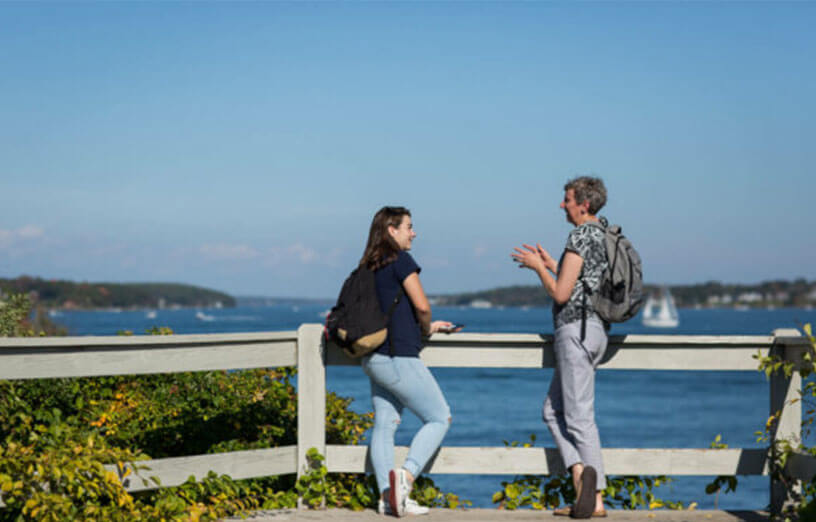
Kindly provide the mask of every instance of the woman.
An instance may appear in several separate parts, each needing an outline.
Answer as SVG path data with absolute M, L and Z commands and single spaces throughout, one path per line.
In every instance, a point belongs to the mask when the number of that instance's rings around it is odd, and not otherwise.
M 575 226 L 568 237 L 564 251 L 558 264 L 541 245 L 532 246 L 525 244 L 511 255 L 520 267 L 534 270 L 553 301 L 555 371 L 543 409 L 543 416 L 564 460 L 565 468 L 570 471 L 577 495 L 574 506 L 555 510 L 554 514 L 583 518 L 606 516 L 600 491 L 606 487 L 598 431 L 594 418 L 594 390 L 595 370 L 607 347 L 607 325 L 594 313 L 589 295 L 599 289 L 601 276 L 607 265 L 603 226 L 607 224 L 595 215 L 606 203 L 606 190 L 601 178 L 577 177 L 564 186 L 565 195 L 560 207 L 565 211 L 567 221 Z
M 373 218 L 366 247 L 360 264 L 374 271 L 379 300 L 382 310 L 386 313 L 397 296 L 401 295 L 392 315 L 385 343 L 377 350 L 362 358 L 361 365 L 371 382 L 372 399 L 375 417 L 370 446 L 370 454 L 381 496 L 378 511 L 400 517 L 406 514 L 426 514 L 429 510 L 409 498 L 413 482 L 439 447 L 451 421 L 449 407 L 433 375 L 419 358 L 423 337 L 441 331 L 454 332 L 452 323 L 444 321 L 431 321 L 431 308 L 419 279 L 420 268 L 408 252 L 415 237 L 410 212 L 402 207 L 382 207 Z M 404 406 L 415 413 L 424 424 L 413 438 L 408 455 L 402 468 L 394 469 L 394 438 Z

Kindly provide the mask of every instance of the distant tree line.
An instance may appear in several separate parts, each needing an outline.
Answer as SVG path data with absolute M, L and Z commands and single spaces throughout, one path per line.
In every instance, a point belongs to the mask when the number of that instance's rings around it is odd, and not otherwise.
M 678 306 L 692 307 L 699 306 L 719 307 L 742 306 L 754 307 L 759 306 L 800 306 L 816 305 L 816 281 L 809 282 L 801 278 L 793 281 L 778 280 L 763 282 L 751 285 L 745 284 L 725 284 L 714 281 L 693 285 L 679 285 L 669 287 Z
M 678 307 L 727 307 L 744 306 L 748 307 L 787 306 L 803 307 L 816 305 L 816 281 L 807 282 L 804 278 L 791 281 L 778 280 L 764 282 L 757 284 L 727 284 L 712 281 L 700 284 L 668 286 Z M 541 285 L 499 287 L 482 291 L 431 296 L 436 304 L 447 306 L 467 306 L 476 301 L 488 301 L 494 306 L 515 306 L 548 307 L 553 302 Z M 658 285 L 646 285 L 646 292 L 657 294 L 663 287 Z
M 35 277 L 21 276 L 13 279 L 0 279 L 0 293 L 11 294 L 24 294 L 30 296 L 37 305 L 50 308 L 85 309 L 118 307 L 119 308 L 153 308 L 177 306 L 186 307 L 214 306 L 218 303 L 225 307 L 235 307 L 235 298 L 222 292 L 195 286 L 175 283 L 104 283 L 76 282 L 61 280 L 47 280 Z
M 487 301 L 496 306 L 511 306 L 516 307 L 529 306 L 533 307 L 548 306 L 552 301 L 544 288 L 540 285 L 518 286 L 501 287 L 482 291 L 464 293 L 432 296 L 436 304 L 447 306 L 467 306 L 476 301 Z

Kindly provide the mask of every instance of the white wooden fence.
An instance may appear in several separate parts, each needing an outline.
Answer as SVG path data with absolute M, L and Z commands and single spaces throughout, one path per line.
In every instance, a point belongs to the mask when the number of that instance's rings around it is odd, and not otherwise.
M 0 338 L 0 379 L 24 379 L 160 373 L 287 366 L 298 367 L 298 435 L 297 446 L 140 461 L 151 470 L 144 474 L 159 477 L 163 488 L 183 483 L 191 475 L 202 479 L 210 470 L 239 479 L 303 472 L 307 468 L 306 451 L 313 447 L 326 457 L 325 464 L 330 472 L 370 472 L 366 446 L 327 445 L 325 441 L 325 365 L 357 365 L 339 350 L 322 342 L 322 325 L 305 324 L 295 332 L 118 337 Z M 778 330 L 768 336 L 711 336 L 639 335 L 613 336 L 602 370 L 757 370 L 754 354 L 774 351 L 788 360 L 800 361 L 808 345 L 796 330 Z M 606 472 L 611 475 L 767 475 L 770 449 L 657 449 L 603 449 Z M 421 357 L 430 367 L 540 368 L 554 366 L 550 337 L 531 334 L 460 334 L 432 336 Z M 430 464 L 428 472 L 460 474 L 550 474 L 564 471 L 557 450 L 549 448 L 465 447 L 442 447 Z M 787 400 L 797 398 L 802 383 L 797 373 L 791 379 L 777 373 L 770 382 L 769 413 L 778 411 Z M 775 437 L 801 437 L 801 401 L 786 405 Z M 789 468 L 797 478 L 808 479 L 816 473 L 814 459 L 803 456 L 792 459 Z M 156 487 L 130 475 L 122 481 L 131 492 Z M 778 484 L 771 483 L 771 501 L 774 508 L 780 507 L 785 492 Z M 396 448 L 398 462 L 408 453 L 406 447 Z

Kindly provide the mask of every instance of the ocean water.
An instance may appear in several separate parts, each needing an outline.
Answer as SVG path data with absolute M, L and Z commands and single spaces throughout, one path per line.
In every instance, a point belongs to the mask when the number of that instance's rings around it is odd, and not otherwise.
M 637 448 L 707 448 L 718 434 L 730 447 L 759 448 L 755 434 L 764 425 L 769 409 L 768 382 L 760 372 L 628 371 L 600 369 L 596 383 L 596 418 L 604 447 Z M 531 433 L 537 437 L 536 446 L 555 446 L 541 418 L 541 405 L 552 375 L 552 369 L 496 369 L 432 368 L 451 407 L 454 420 L 443 444 L 447 446 L 502 446 L 504 441 L 528 441 Z M 153 326 L 168 326 L 178 334 L 292 330 L 304 323 L 320 323 L 328 305 L 303 304 L 202 310 L 157 310 L 154 317 L 145 311 L 64 311 L 52 318 L 67 327 L 71 335 L 111 335 L 126 329 L 138 334 Z M 668 331 L 643 327 L 638 319 L 613 327 L 612 334 L 653 333 L 745 335 L 767 335 L 777 328 L 794 328 L 803 323 L 816 323 L 816 311 L 797 309 L 755 310 L 742 311 L 727 309 L 685 310 L 680 310 L 680 327 Z M 550 309 L 435 307 L 433 317 L 465 324 L 466 332 L 552 333 Z M 475 507 L 492 507 L 491 497 L 510 476 L 432 475 L 438 486 L 473 502 Z M 355 400 L 351 407 L 358 412 L 371 411 L 369 381 L 358 367 L 328 367 L 327 388 Z M 720 494 L 717 506 L 721 509 L 763 509 L 769 502 L 769 479 L 761 477 L 740 477 L 736 493 Z M 698 503 L 700 508 L 715 508 L 715 499 L 703 490 L 712 477 L 681 477 L 655 490 L 656 496 L 669 500 Z M 406 411 L 396 442 L 406 446 L 421 423 Z

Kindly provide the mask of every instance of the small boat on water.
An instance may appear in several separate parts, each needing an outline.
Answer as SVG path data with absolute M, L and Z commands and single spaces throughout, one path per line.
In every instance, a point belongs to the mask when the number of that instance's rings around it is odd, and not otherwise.
M 668 289 L 664 287 L 660 292 L 659 296 L 650 295 L 644 307 L 642 318 L 643 325 L 648 327 L 665 328 L 676 328 L 679 324 L 679 317 L 674 300 Z
M 148 319 L 155 319 L 157 316 L 157 312 L 154 310 L 148 310 L 145 314 L 145 318 Z
M 201 311 L 197 311 L 195 315 L 198 320 L 210 322 L 215 320 L 215 316 L 207 314 Z

